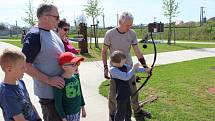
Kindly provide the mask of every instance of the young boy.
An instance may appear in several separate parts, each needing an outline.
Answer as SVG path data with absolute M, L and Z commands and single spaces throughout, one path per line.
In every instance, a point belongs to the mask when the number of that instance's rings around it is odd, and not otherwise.
M 116 119 L 113 121 L 131 121 L 131 115 L 132 113 L 130 103 L 130 97 L 132 93 L 129 85 L 129 81 L 136 72 L 145 72 L 150 73 L 150 69 L 149 68 L 145 69 L 143 67 L 139 67 L 139 65 L 138 63 L 136 64 L 132 67 L 128 65 L 125 64 L 126 60 L 126 58 L 125 54 L 120 51 L 115 51 L 111 54 L 110 59 L 113 66 L 109 70 L 112 80 L 114 80 L 116 84 L 116 94 L 117 106 L 115 115 L 114 119 Z
M 62 75 L 60 75 L 64 78 L 65 82 L 65 85 L 63 89 L 54 88 L 54 90 L 55 106 L 58 114 L 62 119 L 62 121 L 79 121 L 80 119 L 80 110 L 82 113 L 82 117 L 86 117 L 85 107 L 84 106 L 85 104 L 84 99 L 82 93 L 81 86 L 80 82 L 79 75 L 77 72 L 80 61 L 82 61 L 85 59 L 82 57 L 76 57 L 70 52 L 64 52 L 66 53 L 62 53 L 59 58 L 59 63 L 64 71 Z
M 9 49 L 5 49 L 1 55 L 0 56 L 0 63 L 1 67 L 5 74 L 5 75 L 4 79 L 2 83 L 0 83 L 0 106 L 3 112 L 4 120 L 7 121 L 27 121 L 25 120 L 32 121 L 42 121 L 39 116 L 35 108 L 31 102 L 26 88 L 23 80 L 20 79 L 24 76 L 25 68 L 25 55 L 19 51 L 17 50 Z

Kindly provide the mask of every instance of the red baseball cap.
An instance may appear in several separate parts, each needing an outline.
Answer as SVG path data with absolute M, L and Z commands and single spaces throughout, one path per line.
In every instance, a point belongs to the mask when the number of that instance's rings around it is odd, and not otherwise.
M 81 61 L 84 61 L 84 58 L 82 57 L 76 57 L 73 53 L 69 52 L 66 52 L 62 53 L 59 57 L 59 64 L 62 65 L 66 63 L 77 63 Z

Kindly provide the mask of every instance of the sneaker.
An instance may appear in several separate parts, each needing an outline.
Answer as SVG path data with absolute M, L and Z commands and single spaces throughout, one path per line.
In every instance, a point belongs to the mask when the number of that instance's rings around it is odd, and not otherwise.
M 135 114 L 140 115 L 141 115 L 141 114 L 145 117 L 149 119 L 153 118 L 152 117 L 151 113 L 141 109 L 140 111 Z

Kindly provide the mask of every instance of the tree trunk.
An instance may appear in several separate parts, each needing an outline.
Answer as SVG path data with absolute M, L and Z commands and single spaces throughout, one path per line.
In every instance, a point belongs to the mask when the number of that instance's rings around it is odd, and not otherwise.
M 95 42 L 95 47 L 98 48 L 98 44 L 97 40 L 96 31 L 95 18 L 93 16 L 93 31 L 94 35 L 93 33 L 94 37 L 95 41 L 94 39 Z
M 169 25 L 168 38 L 168 45 L 172 44 L 171 43 L 172 30 L 171 27 L 171 20 L 170 18 Z
M 104 13 L 102 17 L 103 17 L 103 27 L 105 30 L 105 20 L 104 16 L 105 18 Z
M 176 34 L 175 23 L 173 24 L 174 30 L 174 44 L 176 44 Z
M 95 26 L 95 18 L 93 16 L 93 34 L 95 43 L 95 47 L 97 47 L 96 41 L 96 37 Z

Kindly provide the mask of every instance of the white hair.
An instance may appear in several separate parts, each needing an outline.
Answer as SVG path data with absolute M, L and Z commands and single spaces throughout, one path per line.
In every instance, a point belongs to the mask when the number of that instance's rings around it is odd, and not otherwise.
M 124 12 L 120 15 L 119 22 L 124 23 L 125 21 L 130 20 L 133 22 L 133 18 L 134 19 L 132 14 L 128 12 Z

